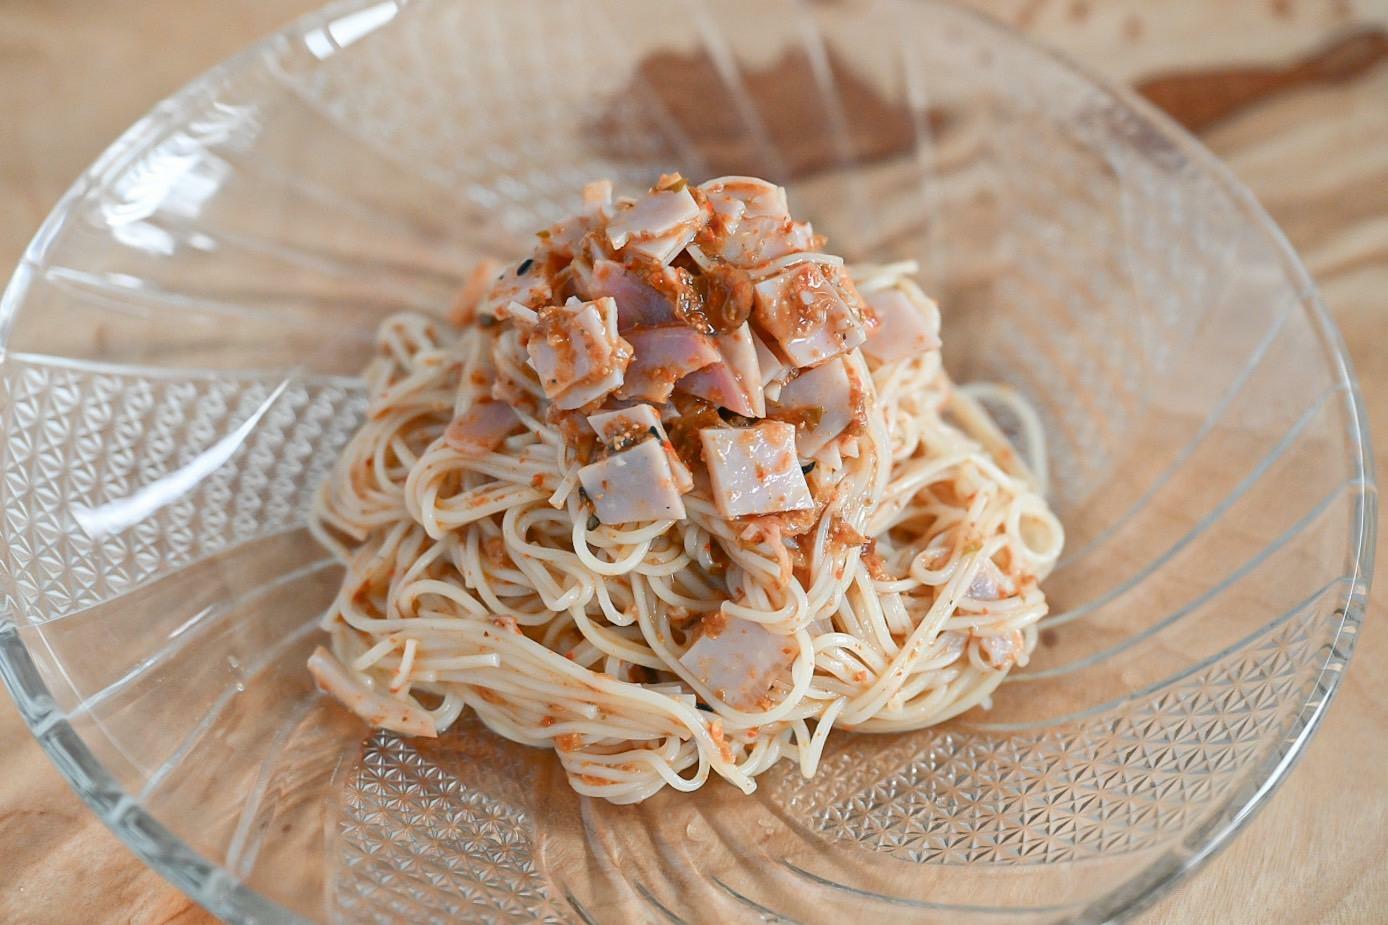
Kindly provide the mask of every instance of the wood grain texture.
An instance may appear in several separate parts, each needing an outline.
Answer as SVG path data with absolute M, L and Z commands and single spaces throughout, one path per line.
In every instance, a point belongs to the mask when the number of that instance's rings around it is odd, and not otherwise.
M 1380 442 L 1388 436 L 1388 234 L 1388 0 L 969 0 L 1115 80 L 1132 84 L 1194 129 L 1252 187 L 1305 259 L 1349 345 Z M 161 97 L 279 23 L 316 5 L 312 0 L 144 0 L 138 3 L 94 4 L 63 0 L 0 0 L 0 265 L 12 266 L 42 218 L 76 175 L 109 141 Z M 1286 783 L 1230 847 L 1138 920 L 1145 925 L 1176 923 L 1376 923 L 1388 920 L 1388 677 L 1388 629 L 1382 625 L 1388 582 L 1380 581 L 1354 662 L 1326 721 Z M 146 868 L 88 813 L 30 738 L 8 699 L 0 702 L 0 865 L 0 923 L 209 923 L 207 914 Z M 1378 477 L 1388 479 L 1384 454 L 1379 454 Z

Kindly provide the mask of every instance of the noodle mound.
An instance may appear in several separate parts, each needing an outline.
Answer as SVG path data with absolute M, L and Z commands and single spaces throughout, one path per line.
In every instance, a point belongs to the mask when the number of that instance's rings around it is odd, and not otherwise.
M 921 729 L 986 703 L 1013 665 L 1025 665 L 1047 604 L 1038 586 L 1058 557 L 1064 537 L 1038 482 L 976 399 L 952 384 L 940 363 L 937 308 L 909 278 L 913 264 L 843 266 L 808 225 L 790 220 L 780 188 L 748 178 L 722 178 L 694 187 L 670 176 L 640 198 L 612 200 L 609 184 L 588 186 L 583 214 L 540 232 L 533 254 L 513 264 L 480 266 L 446 319 L 406 313 L 384 320 L 366 376 L 369 414 L 320 490 L 313 531 L 347 568 L 342 590 L 322 621 L 332 640 L 309 661 L 318 683 L 371 723 L 412 735 L 438 735 L 468 707 L 500 736 L 555 750 L 575 791 L 620 803 L 638 802 L 666 786 L 691 792 L 715 773 L 750 794 L 755 777 L 785 757 L 812 776 L 831 727 L 877 733 Z M 1026 433 L 1040 441 L 1034 414 L 1019 405 Z

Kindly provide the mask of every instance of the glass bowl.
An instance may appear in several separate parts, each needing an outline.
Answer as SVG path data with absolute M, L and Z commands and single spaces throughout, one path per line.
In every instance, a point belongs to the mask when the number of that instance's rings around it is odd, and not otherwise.
M 1097 922 L 1130 914 L 1222 845 L 1280 781 L 1321 717 L 1347 664 L 1369 584 L 1375 517 L 1364 418 L 1346 356 L 1301 264 L 1251 197 L 1197 144 L 1148 107 L 978 16 L 938 2 L 374 2 L 351 0 L 318 13 L 251 48 L 153 109 L 83 174 L 38 233 L 3 296 L 0 670 L 33 732 L 88 804 L 143 858 L 214 913 L 234 922 L 792 921 Z M 362 414 L 358 371 L 379 317 L 398 308 L 443 309 L 478 255 L 516 253 L 532 229 L 572 208 L 582 182 L 605 175 L 634 188 L 675 167 L 692 176 L 757 173 L 787 184 L 793 205 L 850 257 L 919 258 L 924 282 L 945 308 L 946 357 L 957 379 L 1003 381 L 1032 399 L 1046 422 L 1052 500 L 1070 533 L 1067 553 L 1047 587 L 1054 607 L 1031 665 L 1001 689 L 991 708 L 913 735 L 835 736 L 813 781 L 784 765 L 747 798 L 723 783 L 622 808 L 574 797 L 550 755 L 510 744 L 469 723 L 436 743 L 369 732 L 316 692 L 303 665 L 340 574 L 303 528 L 307 499 Z

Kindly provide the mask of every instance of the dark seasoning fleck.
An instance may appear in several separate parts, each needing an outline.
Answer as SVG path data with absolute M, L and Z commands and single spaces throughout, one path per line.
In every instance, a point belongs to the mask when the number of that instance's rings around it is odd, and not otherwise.
M 526 258 L 519 266 L 517 270 L 517 276 L 526 275 L 532 267 L 534 263 L 533 258 Z

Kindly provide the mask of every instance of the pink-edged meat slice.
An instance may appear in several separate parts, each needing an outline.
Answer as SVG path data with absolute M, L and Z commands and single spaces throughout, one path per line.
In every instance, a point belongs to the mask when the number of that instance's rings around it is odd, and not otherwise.
M 622 264 L 606 259 L 599 259 L 593 263 L 591 271 L 584 273 L 580 281 L 589 298 L 612 297 L 617 303 L 619 330 L 623 332 L 637 326 L 654 326 L 678 323 L 674 306 L 670 299 L 629 271 Z
M 699 188 L 716 214 L 737 218 L 744 216 L 759 217 L 788 217 L 788 203 L 784 188 L 759 178 L 733 175 L 714 178 L 699 184 Z
M 520 420 L 509 404 L 489 399 L 481 399 L 451 421 L 444 433 L 444 443 L 465 456 L 479 456 L 494 451 L 520 424 Z
M 843 359 L 834 359 L 803 373 L 783 387 L 777 400 L 771 404 L 771 416 L 796 423 L 797 452 L 801 458 L 812 458 L 853 421 L 853 387 Z
M 686 516 L 677 479 L 661 441 L 648 440 L 579 469 L 578 475 L 585 492 L 593 503 L 599 522 L 610 525 L 657 520 L 679 520 Z
M 881 362 L 892 362 L 920 355 L 938 349 L 941 345 L 939 334 L 940 318 L 938 308 L 932 300 L 923 309 L 897 288 L 892 288 L 867 294 L 864 298 L 876 316 L 878 323 L 862 346 L 863 354 Z
M 682 378 L 676 385 L 677 390 L 696 396 L 741 415 L 760 418 L 765 416 L 766 409 L 762 379 L 756 348 L 748 324 L 744 323 L 737 328 L 716 338 L 719 357 L 717 361 Z
M 748 711 L 766 708 L 764 702 L 771 684 L 787 675 L 796 650 L 792 638 L 772 633 L 756 622 L 730 617 L 717 632 L 705 631 L 680 658 L 680 662 L 694 677 L 717 697 L 736 709 Z
M 535 309 L 552 301 L 551 287 L 533 259 L 526 259 L 517 264 L 512 264 L 499 271 L 498 276 L 478 302 L 476 310 L 479 316 L 505 317 L 505 307 L 513 301 Z
M 867 338 L 868 330 L 863 318 L 864 303 L 841 269 L 812 262 L 795 264 L 756 284 L 753 317 L 762 331 L 774 342 L 782 354 L 798 367 L 811 367 L 861 345 Z
M 702 428 L 699 433 L 715 503 L 724 518 L 813 508 L 814 504 L 797 458 L 794 425 L 782 422 L 767 421 L 750 427 L 740 428 Z
M 692 490 L 693 485 L 692 474 L 679 458 L 655 409 L 647 404 L 639 404 L 632 407 L 595 414 L 588 417 L 587 421 L 602 442 L 611 448 L 622 449 L 648 439 L 659 442 L 669 458 L 671 471 L 674 477 L 677 490 L 682 494 Z
M 782 381 L 786 378 L 786 374 L 790 369 L 766 344 L 761 337 L 753 333 L 752 338 L 758 364 L 761 383 L 764 387 L 778 381 Z
M 635 328 L 625 332 L 624 337 L 632 346 L 634 357 L 626 372 L 622 389 L 617 393 L 620 398 L 662 403 L 668 400 L 676 384 L 689 374 L 721 360 L 722 356 L 715 339 L 680 323 L 647 328 Z
M 609 180 L 604 179 L 590 182 L 584 185 L 582 189 L 582 199 L 584 212 L 589 215 L 603 217 L 611 212 L 613 200 L 613 183 Z
M 808 224 L 791 221 L 784 189 L 761 179 L 748 177 L 728 176 L 707 181 L 699 186 L 713 213 L 711 232 L 700 244 L 702 252 L 741 268 L 751 268 L 788 254 L 809 249 L 814 234 Z
M 611 247 L 629 254 L 638 254 L 662 264 L 668 263 L 692 241 L 706 220 L 705 214 L 686 187 L 679 190 L 663 190 L 651 192 L 638 199 L 631 207 L 618 211 L 607 224 L 606 233 Z
M 631 360 L 632 348 L 617 332 L 615 302 L 609 297 L 582 303 L 572 298 L 565 306 L 549 306 L 540 311 L 538 324 L 528 331 L 526 343 L 531 365 L 537 373 L 546 396 L 559 408 L 569 410 L 576 409 L 599 399 L 615 390 L 622 384 L 625 371 Z
M 765 401 L 770 401 L 777 397 L 787 381 L 794 376 L 795 368 L 788 365 L 769 348 L 762 337 L 753 332 L 752 337 L 758 363 Z

